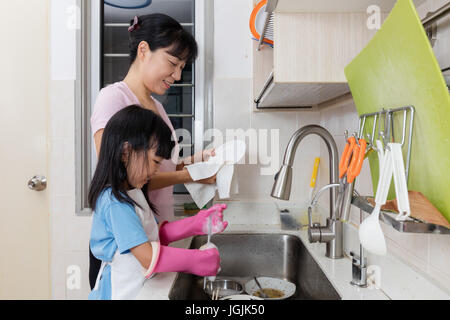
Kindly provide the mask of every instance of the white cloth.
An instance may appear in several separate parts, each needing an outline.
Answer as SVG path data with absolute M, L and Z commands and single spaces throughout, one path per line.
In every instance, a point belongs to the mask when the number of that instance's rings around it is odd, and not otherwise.
M 117 249 L 111 262 L 103 262 L 99 273 L 97 279 L 95 290 L 97 290 L 97 287 L 105 266 L 109 263 L 111 270 L 111 300 L 130 300 L 135 298 L 142 288 L 145 281 L 145 272 L 146 272 L 140 263 L 131 252 L 121 255 Z M 149 206 L 145 199 L 144 195 L 140 189 L 134 189 L 127 192 L 132 199 L 142 207 L 142 209 L 136 206 L 135 205 L 135 210 L 141 221 L 144 229 L 148 237 L 150 242 L 159 241 L 159 229 L 157 223 Z
M 238 140 L 233 140 L 219 147 L 215 151 L 216 155 L 207 161 L 193 164 L 186 167 L 191 177 L 195 181 L 190 183 L 186 183 L 185 186 L 196 204 L 198 208 L 202 209 L 215 195 L 217 189 L 218 193 L 219 199 L 226 199 L 230 198 L 230 190 L 234 172 L 234 164 L 238 163 L 245 155 L 246 147 L 245 142 Z M 194 182 L 200 180 L 206 179 L 215 175 L 216 173 L 216 183 L 208 185 Z

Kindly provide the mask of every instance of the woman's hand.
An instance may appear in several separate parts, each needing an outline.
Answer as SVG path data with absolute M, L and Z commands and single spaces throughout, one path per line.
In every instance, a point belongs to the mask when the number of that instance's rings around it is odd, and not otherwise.
M 216 182 L 217 173 L 213 176 L 205 179 L 195 181 L 196 183 L 207 184 L 215 184 Z M 189 177 L 189 181 L 186 182 L 194 182 L 192 178 L 191 178 L 189 173 L 186 167 L 184 167 L 183 170 Z
M 216 179 L 217 175 L 216 173 L 214 176 L 204 179 L 196 181 L 197 183 L 206 184 L 214 184 L 216 183 Z
M 202 160 L 200 161 L 204 162 L 208 161 L 210 157 L 214 157 L 216 155 L 215 152 L 215 148 L 213 148 L 211 149 L 203 150 L 201 154 L 202 158 Z M 196 157 L 195 159 L 197 159 Z
M 184 159 L 177 165 L 176 169 L 177 171 L 182 170 L 184 169 L 186 165 L 190 165 L 195 163 L 196 162 L 205 162 L 209 160 L 210 158 L 215 156 L 215 148 L 211 148 L 213 149 L 207 149 L 197 153 L 190 157 L 188 157 Z

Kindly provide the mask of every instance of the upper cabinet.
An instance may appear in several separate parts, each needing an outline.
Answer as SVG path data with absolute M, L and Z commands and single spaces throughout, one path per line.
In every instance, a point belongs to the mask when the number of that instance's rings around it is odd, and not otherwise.
M 345 76 L 344 69 L 367 44 L 377 31 L 377 21 L 381 24 L 395 4 L 395 0 L 323 0 L 319 1 L 303 0 L 268 0 L 267 8 L 275 8 L 272 15 L 273 25 L 273 48 L 264 46 L 259 50 L 258 42 L 254 40 L 253 79 L 254 110 L 269 110 L 275 108 L 288 108 L 297 107 L 312 108 L 347 94 L 349 90 Z
M 366 13 L 369 7 L 375 5 L 383 12 L 390 12 L 396 3 L 396 0 L 319 0 L 315 1 L 309 0 L 282 0 L 274 1 L 270 1 L 276 4 L 275 12 L 282 13 L 292 13 L 296 12 L 313 13 L 311 12 L 320 13 Z M 421 0 L 419 1 L 414 1 L 415 4 L 423 2 L 426 0 Z

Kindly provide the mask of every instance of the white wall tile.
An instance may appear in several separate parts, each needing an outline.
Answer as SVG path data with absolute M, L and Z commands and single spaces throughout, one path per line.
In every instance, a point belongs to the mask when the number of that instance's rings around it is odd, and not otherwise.
M 58 253 L 61 253 L 65 251 L 65 231 L 66 217 L 70 211 L 69 212 L 66 205 L 67 201 L 67 196 L 54 196 L 50 202 L 50 208 L 51 242 L 51 250 Z
M 447 292 L 450 297 L 450 277 L 448 273 L 448 271 L 441 271 L 443 270 L 435 268 L 431 265 L 428 265 L 428 270 L 427 275 L 433 280 L 436 285 Z M 448 265 L 446 269 L 447 270 L 448 270 Z
M 57 300 L 66 300 L 66 285 L 65 270 L 66 270 L 65 266 L 64 255 L 60 252 L 51 251 L 51 277 L 52 299 Z
M 51 111 L 50 124 L 52 137 L 57 138 L 73 138 L 73 134 L 75 126 L 74 117 L 75 107 L 74 109 L 75 101 L 74 91 L 75 81 L 51 81 L 50 91 L 56 93 L 50 95 L 50 113 Z
M 60 196 L 75 195 L 75 170 L 74 139 L 73 138 L 63 138 L 53 137 L 50 142 L 49 177 L 49 188 L 54 196 Z
M 53 252 L 51 257 L 52 261 L 52 298 L 58 300 L 86 300 L 90 291 L 88 274 L 89 268 L 89 258 L 87 250 L 78 252 L 66 251 L 62 253 L 57 253 Z
M 66 291 L 66 275 L 67 265 L 80 265 L 82 272 L 81 276 L 87 281 L 88 273 L 87 267 L 88 255 L 88 244 L 90 232 L 90 219 L 85 217 L 75 217 L 75 157 L 74 136 L 75 132 L 74 113 L 74 81 L 51 81 L 50 101 L 49 160 L 49 188 L 51 239 L 51 286 L 53 299 L 83 299 L 87 298 L 88 289 L 85 284 L 82 294 Z
M 252 78 L 252 41 L 248 23 L 253 7 L 251 0 L 232 0 L 230 1 L 214 1 L 214 67 L 215 77 L 220 78 Z
M 344 136 L 344 130 L 348 130 L 349 135 L 358 130 L 358 122 L 359 118 L 356 112 L 356 108 L 353 102 L 351 101 L 345 103 L 340 103 L 336 106 L 331 106 L 321 111 L 321 124 L 333 135 L 340 136 Z
M 64 231 L 65 235 L 65 245 L 66 251 L 83 251 L 88 250 L 89 246 L 90 235 L 91 227 L 91 217 L 88 217 L 71 215 L 65 219 Z M 72 208 L 73 212 L 76 210 Z
M 278 161 L 278 165 L 276 171 L 280 168 L 283 162 L 286 149 L 290 139 L 295 132 L 302 126 L 306 124 L 318 123 L 318 114 L 313 112 L 270 112 L 266 113 L 252 113 L 252 128 L 259 130 L 265 129 L 272 130 L 272 129 L 279 130 Z M 306 200 L 309 195 L 309 185 L 314 159 L 315 157 L 320 156 L 319 138 L 316 136 L 308 136 L 299 144 L 295 156 L 293 167 L 293 172 L 291 194 L 291 200 L 302 202 Z M 273 184 L 273 177 L 270 183 Z
M 450 251 L 450 237 L 447 235 L 438 235 L 430 234 L 429 237 L 429 246 L 430 250 L 429 253 L 429 266 L 434 269 L 436 269 L 443 273 L 447 277 L 447 281 L 450 282 L 450 257 L 449 259 Z
M 449 287 L 445 288 L 445 284 L 441 281 L 442 275 L 436 272 L 434 277 L 424 271 L 426 268 L 426 263 L 420 261 L 415 257 L 404 253 L 402 248 L 398 246 L 389 239 L 387 239 L 388 252 L 386 256 L 377 256 L 364 251 L 369 266 L 379 267 L 381 279 L 381 290 L 392 299 L 404 299 L 405 295 L 414 299 L 445 299 L 448 297 L 447 292 Z M 344 227 L 344 240 L 345 250 L 347 254 L 351 250 L 359 254 L 358 231 L 353 225 L 346 224 Z
M 214 79 L 214 128 L 223 131 L 224 135 L 226 129 L 236 129 L 241 128 L 246 130 L 250 126 L 251 103 L 252 99 L 251 92 L 252 80 L 248 78 L 237 79 L 237 78 L 231 79 Z
M 398 240 L 400 237 L 405 242 L 408 238 L 412 240 L 416 235 L 407 234 L 403 233 L 397 237 L 396 241 L 385 235 L 387 234 L 386 229 L 392 229 L 392 227 L 386 226 L 383 222 L 382 226 L 382 230 L 384 231 L 387 248 L 388 252 L 395 255 L 407 264 L 413 268 L 423 273 L 427 273 L 427 266 L 428 268 L 426 257 L 420 256 L 423 252 L 423 248 L 420 246 L 417 247 L 417 252 L 416 249 L 412 243 L 406 246 L 405 246 L 404 242 L 400 244 Z M 427 254 L 427 252 L 424 253 Z
M 76 252 L 68 252 L 64 254 L 65 267 L 66 297 L 69 300 L 86 300 L 90 292 L 89 279 L 89 259 L 88 250 L 87 247 L 84 251 Z M 80 277 L 79 282 L 79 286 L 72 287 L 72 285 L 68 285 L 67 282 L 71 283 L 70 282 L 70 277 L 75 275 L 78 268 Z M 70 267 L 74 267 L 77 269 L 67 269 Z M 69 274 L 71 270 L 73 273 Z
M 260 165 L 250 165 L 241 165 L 237 167 L 236 175 L 239 186 L 239 194 L 238 196 L 242 199 L 253 199 L 257 200 L 270 199 L 270 195 L 274 180 L 273 176 L 269 176 L 261 175 L 260 171 L 261 167 Z

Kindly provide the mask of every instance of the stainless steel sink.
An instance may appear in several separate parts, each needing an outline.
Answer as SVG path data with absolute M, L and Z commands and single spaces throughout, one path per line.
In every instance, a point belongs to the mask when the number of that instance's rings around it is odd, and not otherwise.
M 225 278 L 239 281 L 244 286 L 247 281 L 251 280 L 254 275 L 281 278 L 295 283 L 297 287 L 296 293 L 289 299 L 298 300 L 310 299 L 331 300 L 340 300 L 341 298 L 323 272 L 298 237 L 285 234 L 219 234 L 211 237 L 211 241 L 218 247 L 221 259 L 221 271 L 216 278 Z M 209 300 L 208 296 L 203 289 L 203 278 L 190 274 L 178 273 L 169 295 L 169 300 Z M 198 236 L 193 238 L 190 248 L 197 249 L 207 242 L 207 236 Z

